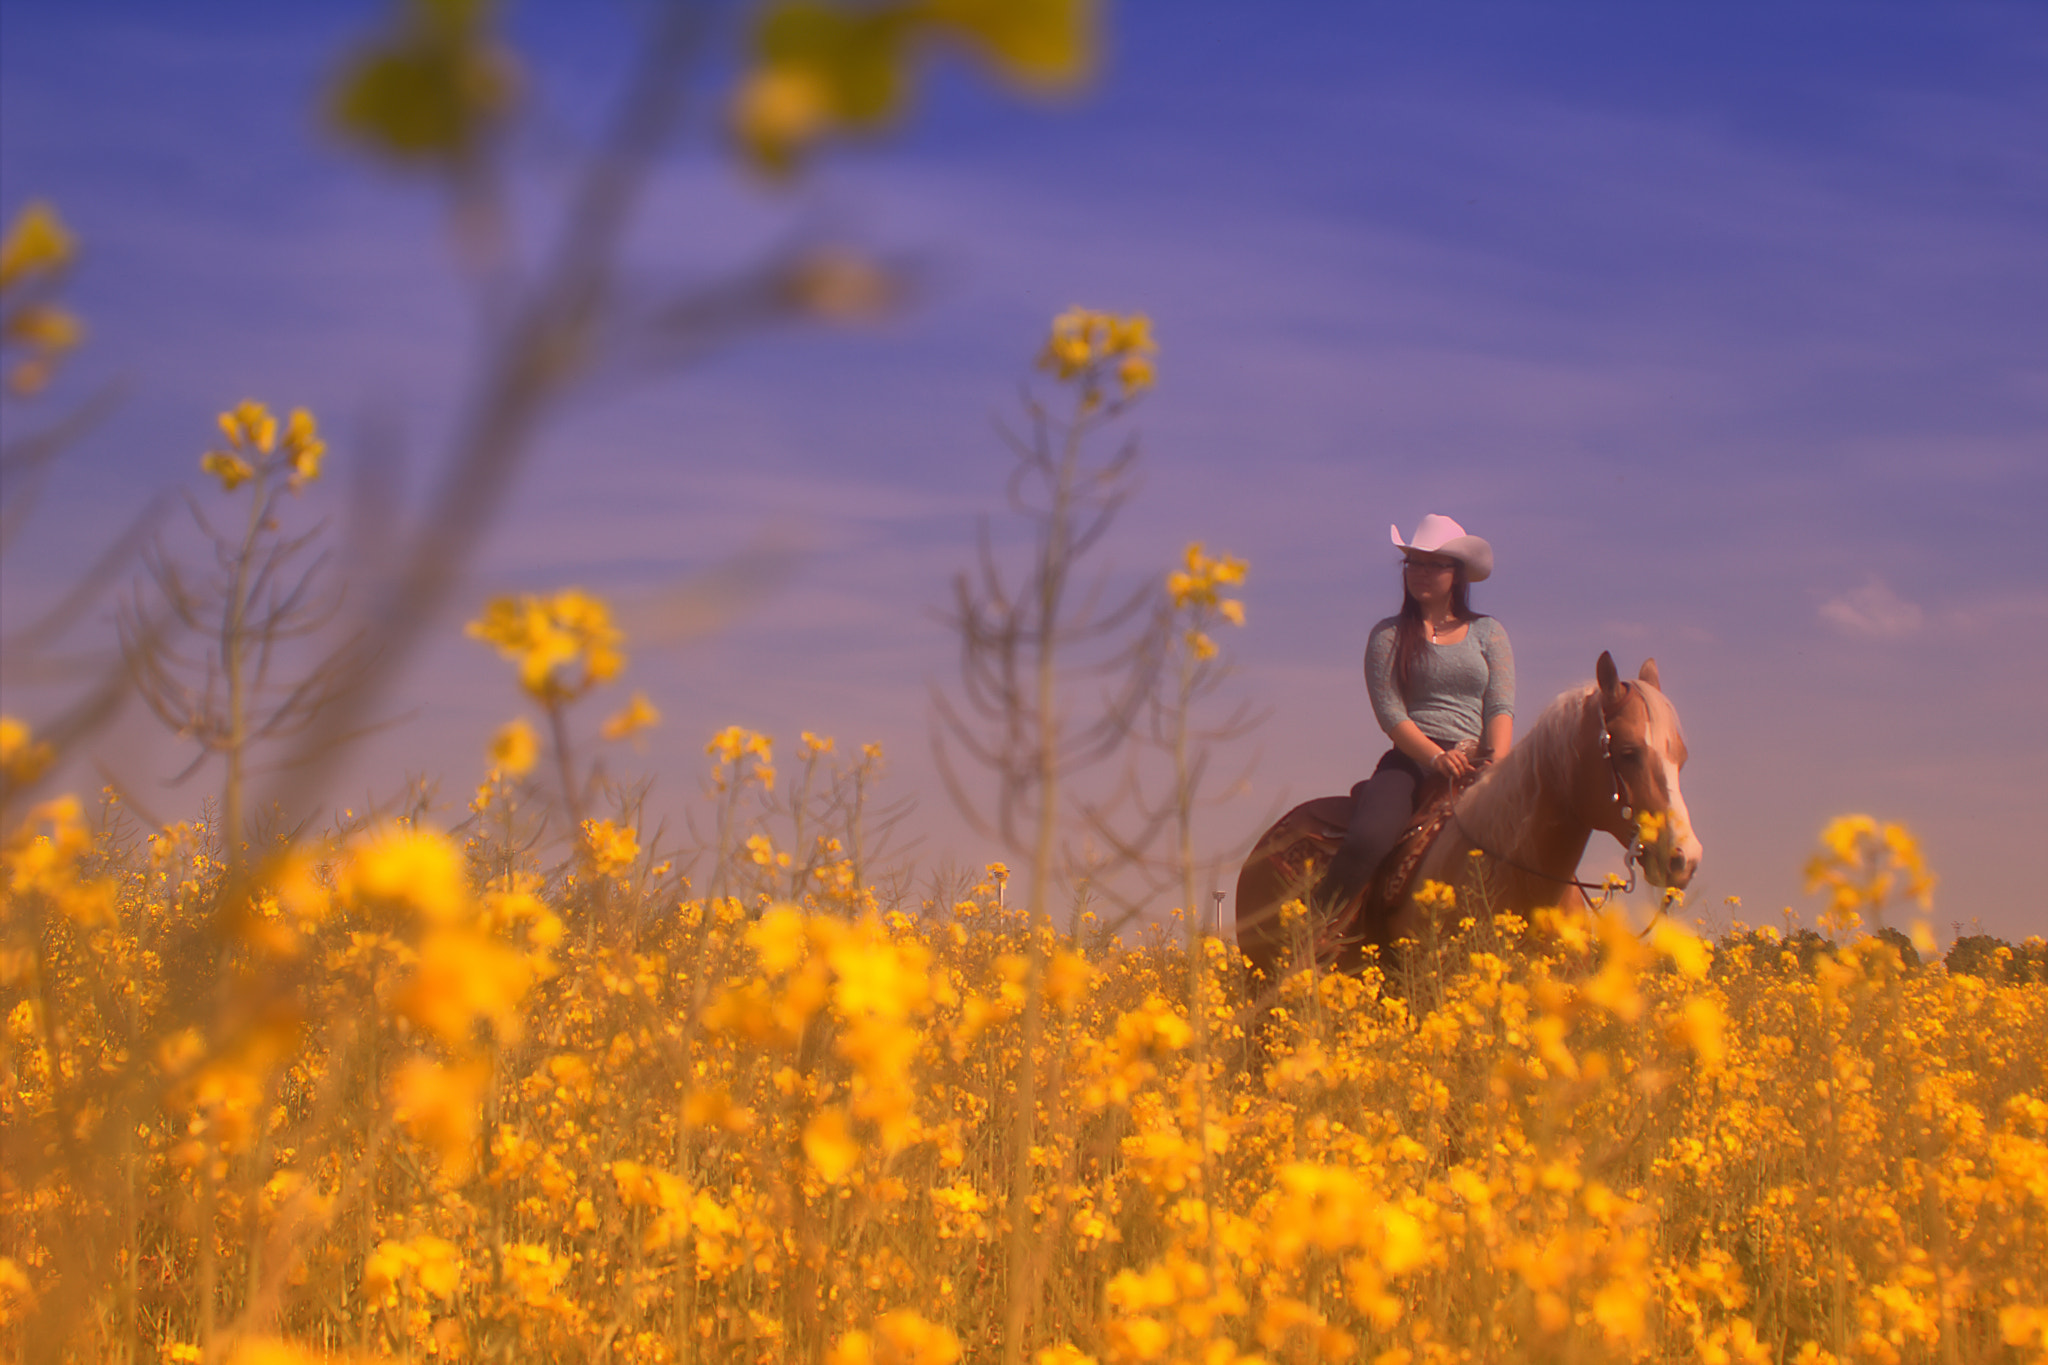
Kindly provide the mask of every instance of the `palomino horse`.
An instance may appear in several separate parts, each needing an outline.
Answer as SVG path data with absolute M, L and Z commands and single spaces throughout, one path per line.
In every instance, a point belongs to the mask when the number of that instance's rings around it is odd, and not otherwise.
M 1493 910 L 1524 913 L 1576 897 L 1588 886 L 1575 878 L 1591 833 L 1603 830 L 1618 839 L 1651 884 L 1679 890 L 1688 885 L 1703 855 L 1680 790 L 1679 773 L 1688 756 L 1677 713 L 1662 691 L 1655 660 L 1646 661 L 1635 681 L 1621 681 L 1610 654 L 1600 655 L 1594 684 L 1567 691 L 1548 707 L 1520 741 L 1453 799 L 1448 817 L 1390 905 L 1382 894 L 1388 869 L 1351 905 L 1338 908 L 1329 926 L 1304 925 L 1302 939 L 1324 966 L 1356 966 L 1363 948 L 1418 938 L 1424 912 L 1411 893 L 1433 879 L 1461 890 L 1474 863 L 1483 868 Z M 1270 981 L 1287 955 L 1292 931 L 1282 926 L 1281 906 L 1303 897 L 1340 846 L 1351 807 L 1349 797 L 1306 802 L 1280 819 L 1256 845 L 1239 876 L 1235 927 L 1240 949 Z M 1398 848 L 1388 863 L 1404 860 Z

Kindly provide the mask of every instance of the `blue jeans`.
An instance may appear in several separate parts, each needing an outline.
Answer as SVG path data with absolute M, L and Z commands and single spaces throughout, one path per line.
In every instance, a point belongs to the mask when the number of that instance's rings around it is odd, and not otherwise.
M 1314 909 L 1329 913 L 1345 905 L 1370 883 L 1381 861 L 1387 856 L 1414 814 L 1417 799 L 1426 774 L 1419 764 L 1398 749 L 1391 749 L 1381 758 L 1372 775 L 1352 788 L 1353 809 L 1346 835 L 1326 874 L 1314 892 Z

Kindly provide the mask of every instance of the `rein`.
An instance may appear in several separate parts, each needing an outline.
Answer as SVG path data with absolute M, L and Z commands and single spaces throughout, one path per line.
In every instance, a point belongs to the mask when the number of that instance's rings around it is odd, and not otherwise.
M 1531 867 L 1487 848 L 1472 834 L 1453 809 L 1451 819 L 1467 840 L 1485 856 L 1524 873 L 1555 883 L 1577 887 L 1582 893 L 1598 893 L 1598 899 L 1588 898 L 1590 909 L 1602 910 L 1613 894 L 1631 894 L 1636 886 L 1637 862 L 1640 852 L 1640 837 L 1632 841 L 1625 855 L 1628 877 L 1625 883 L 1610 877 L 1599 883 L 1590 883 L 1575 877 L 1562 877 Z
M 1553 882 L 1578 888 L 1594 910 L 1602 910 L 1614 894 L 1631 894 L 1635 889 L 1642 842 L 1640 826 L 1633 824 L 1634 808 L 1625 799 L 1625 788 L 1613 756 L 1607 714 L 1603 706 L 1600 710 L 1600 751 L 1608 766 L 1613 789 L 1610 799 L 1620 807 L 1621 817 L 1634 832 L 1626 848 L 1624 862 L 1628 874 L 1625 885 L 1610 877 L 1597 884 L 1570 877 L 1561 877 L 1529 866 L 1487 848 L 1464 824 L 1453 803 L 1449 817 L 1464 837 L 1483 855 L 1521 872 Z M 1633 683 L 1624 682 L 1624 705 L 1633 688 Z M 1590 895 L 1596 892 L 1600 895 L 1596 901 Z

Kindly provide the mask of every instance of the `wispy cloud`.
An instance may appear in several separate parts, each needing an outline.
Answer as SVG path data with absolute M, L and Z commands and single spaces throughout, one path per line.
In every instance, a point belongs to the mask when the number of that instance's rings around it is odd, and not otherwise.
M 1856 638 L 1876 640 L 1896 640 L 1916 634 L 1925 622 L 1925 613 L 1921 607 L 1901 596 L 1881 579 L 1873 576 L 1859 587 L 1825 599 L 1817 609 L 1821 619 L 1842 634 Z

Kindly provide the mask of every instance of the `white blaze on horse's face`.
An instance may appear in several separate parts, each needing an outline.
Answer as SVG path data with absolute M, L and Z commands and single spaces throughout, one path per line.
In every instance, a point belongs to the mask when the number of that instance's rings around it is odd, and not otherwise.
M 1599 701 L 1608 727 L 1615 823 L 1607 826 L 1626 844 L 1641 838 L 1640 865 L 1649 882 L 1664 887 L 1683 890 L 1695 874 L 1703 853 L 1683 797 L 1679 775 L 1688 755 L 1675 709 L 1662 693 L 1655 660 L 1646 661 L 1634 683 L 1621 683 L 1609 656 L 1602 654 L 1598 670 Z
M 1651 793 L 1644 794 L 1653 804 L 1648 808 L 1664 817 L 1655 839 L 1645 841 L 1642 860 L 1645 875 L 1656 885 L 1677 889 L 1687 887 L 1703 857 L 1703 847 L 1694 830 L 1680 784 L 1680 772 L 1688 756 L 1674 707 L 1653 684 L 1636 689 L 1648 707 L 1651 717 L 1645 746 Z

